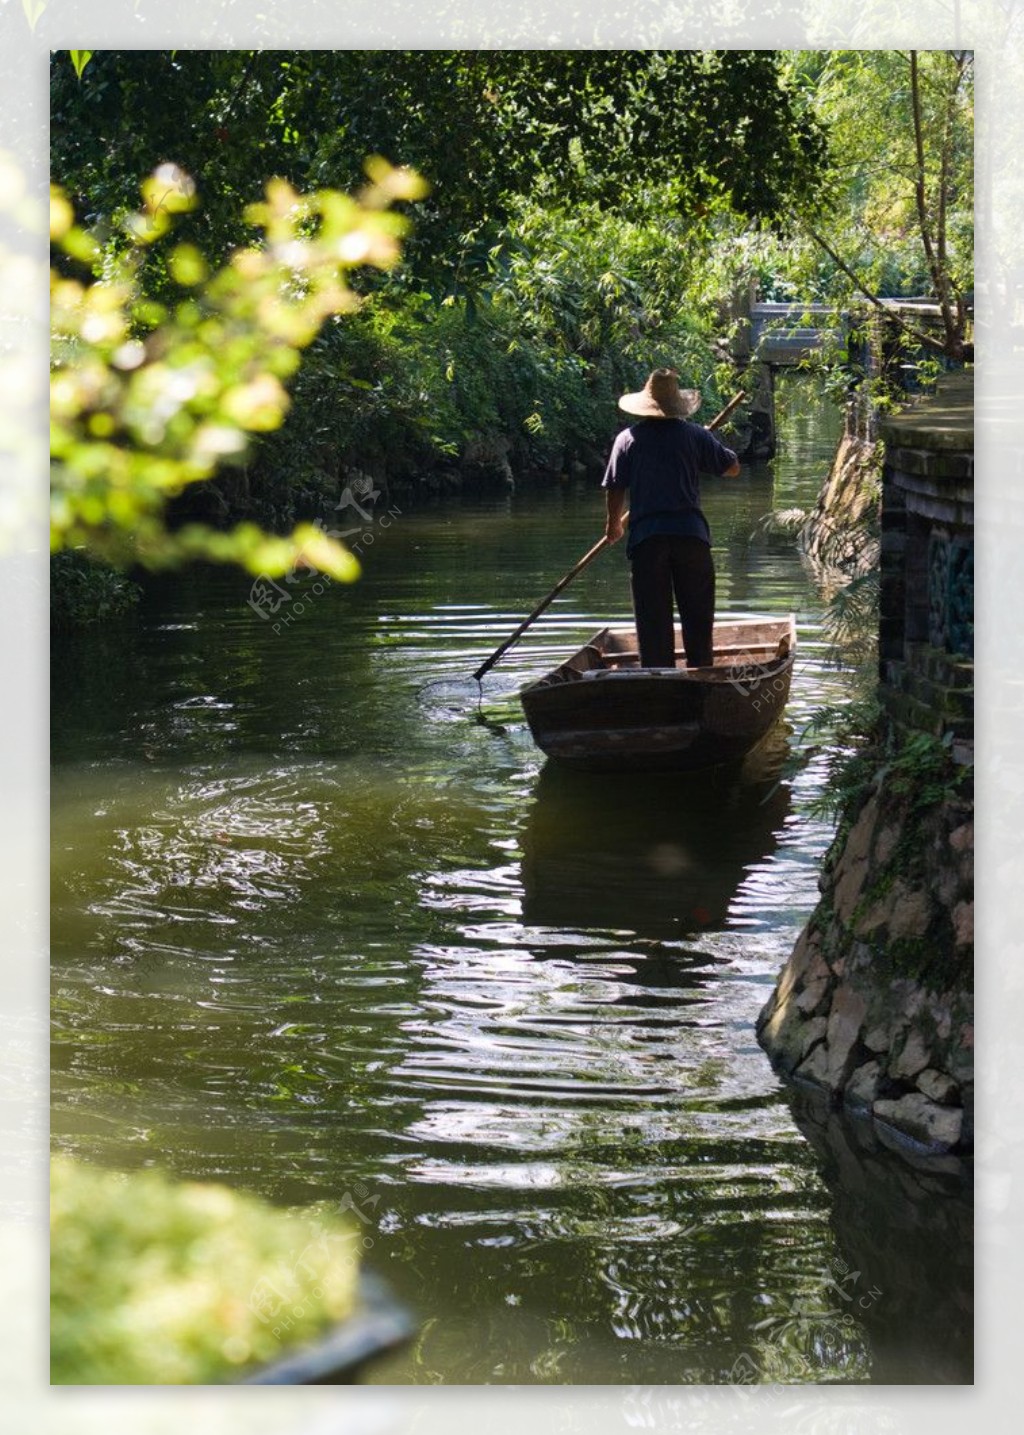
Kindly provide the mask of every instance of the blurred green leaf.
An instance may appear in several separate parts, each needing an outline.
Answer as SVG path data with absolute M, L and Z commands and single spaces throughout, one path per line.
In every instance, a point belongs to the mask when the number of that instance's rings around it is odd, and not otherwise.
M 286 1212 L 220 1185 L 173 1181 L 155 1170 L 127 1173 L 96 1169 L 57 1155 L 51 1167 L 51 1379 L 54 1384 L 198 1384 L 231 1381 L 258 1365 L 280 1358 L 286 1352 L 281 1342 L 307 1342 L 350 1313 L 357 1297 L 359 1235 L 323 1207 Z
M 397 256 L 396 217 L 382 211 L 392 196 L 416 191 L 416 176 L 375 161 L 372 193 L 357 200 L 328 190 L 301 196 L 281 179 L 268 182 L 265 202 L 250 207 L 250 218 L 264 229 L 263 242 L 234 252 L 224 266 L 212 272 L 197 247 L 184 242 L 171 249 L 166 263 L 181 297 L 160 304 L 139 291 L 141 252 L 161 239 L 196 202 L 195 182 L 178 165 L 162 164 L 141 186 L 145 207 L 123 221 L 131 247 L 88 282 L 51 270 L 51 549 L 75 548 L 113 565 L 167 566 L 197 558 L 236 564 L 255 574 L 281 575 L 300 563 L 348 583 L 361 571 L 353 555 L 321 527 L 305 523 L 286 536 L 273 536 L 248 523 L 223 531 L 195 523 L 173 531 L 166 523 L 167 504 L 188 486 L 208 479 L 222 462 L 245 454 L 250 434 L 271 432 L 283 424 L 291 401 L 284 385 L 327 318 L 359 307 L 345 274 L 356 265 L 390 266 Z M 51 240 L 59 252 L 80 263 L 98 259 L 96 239 L 77 225 L 67 196 L 54 187 L 50 205 Z

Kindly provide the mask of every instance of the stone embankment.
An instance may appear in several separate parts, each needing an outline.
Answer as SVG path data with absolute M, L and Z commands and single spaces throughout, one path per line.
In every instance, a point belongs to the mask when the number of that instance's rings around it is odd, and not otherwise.
M 822 900 L 801 936 L 758 1023 L 758 1036 L 782 1074 L 823 1088 L 852 1112 L 865 1113 L 922 1145 L 939 1150 L 967 1151 L 973 1142 L 973 813 L 970 801 L 950 796 L 914 820 L 903 797 L 893 797 L 881 775 L 849 832 L 832 847 L 820 879 Z
M 848 804 L 849 816 L 822 865 L 820 901 L 757 1022 L 758 1037 L 781 1074 L 822 1089 L 835 1104 L 869 1114 L 885 1128 L 927 1149 L 965 1153 L 973 1147 L 973 810 L 970 775 L 973 758 L 973 381 L 969 372 L 950 376 L 937 395 L 879 425 L 885 456 L 882 470 L 879 671 L 878 692 L 886 723 L 876 751 L 875 775 Z M 849 492 L 840 463 L 832 468 L 833 500 Z M 864 454 L 850 449 L 848 465 L 863 468 Z
M 866 536 L 866 527 L 878 503 L 877 478 L 877 444 L 854 433 L 846 432 L 842 437 L 829 473 L 801 536 L 801 546 L 819 570 L 840 570 L 847 575 L 855 575 L 874 565 L 878 557 L 878 543 Z

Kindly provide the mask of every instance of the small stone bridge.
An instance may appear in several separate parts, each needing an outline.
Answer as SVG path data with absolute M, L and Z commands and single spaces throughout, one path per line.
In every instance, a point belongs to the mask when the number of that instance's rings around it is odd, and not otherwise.
M 846 314 L 837 327 L 834 307 L 820 304 L 807 305 L 769 302 L 760 302 L 751 305 L 748 339 L 748 352 L 755 361 L 774 367 L 795 366 L 827 347 L 845 344 L 850 329 Z
M 867 310 L 838 312 L 830 305 L 759 301 L 752 295 L 740 315 L 741 321 L 731 347 L 732 356 L 740 365 L 753 367 L 750 441 L 745 456 L 762 459 L 771 457 L 776 449 L 774 386 L 777 371 L 797 367 L 826 350 L 841 351 L 847 348 L 853 328 L 866 322 Z M 940 316 L 938 305 L 926 298 L 895 298 L 881 300 L 884 307 L 922 328 L 937 326 Z M 861 355 L 869 369 L 872 363 L 869 351 Z

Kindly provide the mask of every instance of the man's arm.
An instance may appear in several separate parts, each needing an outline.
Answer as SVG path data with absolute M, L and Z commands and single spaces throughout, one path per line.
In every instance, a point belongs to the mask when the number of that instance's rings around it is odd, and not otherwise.
M 607 487 L 606 492 L 606 517 L 605 536 L 609 543 L 615 543 L 621 539 L 624 531 L 623 514 L 627 491 L 624 487 Z
M 697 462 L 701 471 L 713 476 L 722 477 L 737 477 L 741 471 L 737 454 L 721 442 L 714 433 L 709 430 L 695 426 L 696 430 L 694 436 L 697 446 Z
M 613 544 L 623 537 L 623 514 L 630 477 L 631 430 L 620 431 L 614 441 L 602 482 L 606 495 L 606 516 L 605 539 Z

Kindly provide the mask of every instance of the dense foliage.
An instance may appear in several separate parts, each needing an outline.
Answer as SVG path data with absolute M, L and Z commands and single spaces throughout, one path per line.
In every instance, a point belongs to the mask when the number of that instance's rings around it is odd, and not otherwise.
M 724 205 L 751 220 L 780 220 L 811 195 L 824 152 L 821 128 L 783 77 L 779 55 L 764 51 L 607 51 L 434 51 L 96 52 L 80 72 L 58 53 L 52 65 L 52 174 L 90 218 L 110 217 L 133 205 L 136 182 L 162 162 L 175 161 L 196 178 L 204 205 L 194 227 L 211 257 L 222 257 L 235 242 L 241 206 L 257 198 L 268 175 L 282 174 L 298 188 L 353 188 L 368 153 L 417 169 L 430 182 L 431 194 L 416 210 L 416 229 L 406 257 L 409 272 L 441 289 L 465 282 L 506 225 L 515 198 L 536 193 L 561 206 L 588 200 L 628 217 L 649 216 L 651 191 L 693 226 Z
M 58 481 L 58 521 L 68 538 L 116 559 L 203 550 L 273 572 L 256 524 L 279 531 L 327 513 L 356 471 L 386 488 L 449 470 L 503 476 L 597 469 L 616 427 L 615 397 L 661 363 L 704 392 L 709 413 L 744 381 L 728 350 L 752 284 L 766 297 L 869 308 L 883 295 L 933 293 L 943 304 L 940 328 L 905 335 L 915 352 L 956 357 L 969 330 L 966 306 L 971 284 L 971 56 L 960 52 L 543 51 L 57 52 L 52 59 L 52 169 L 95 247 L 60 262 L 66 281 L 58 311 L 66 330 L 76 303 L 117 307 L 133 332 L 118 342 L 155 348 L 155 328 L 193 347 L 204 326 L 194 307 L 244 303 L 237 249 L 263 254 L 267 241 L 250 228 L 268 180 L 280 175 L 288 194 L 354 193 L 369 154 L 416 170 L 427 182 L 418 192 L 390 195 L 408 224 L 399 265 L 347 264 L 345 314 L 326 315 L 286 357 L 277 343 L 255 388 L 262 319 L 253 305 L 244 374 L 225 375 L 213 415 L 184 406 L 208 441 L 206 470 L 234 464 L 233 476 L 192 489 L 171 508 L 175 525 L 200 517 L 236 531 L 234 540 L 201 538 L 193 524 L 171 545 L 123 540 L 152 510 L 125 494 L 91 531 L 59 517 L 68 489 Z M 195 184 L 194 200 L 153 230 L 154 191 L 138 206 L 138 180 L 171 167 Z M 232 453 L 225 424 L 227 395 L 251 397 L 250 413 L 230 420 L 258 441 Z M 113 421 L 121 426 L 128 392 L 154 376 L 121 371 Z M 86 424 L 72 435 L 82 464 L 87 450 L 116 441 Z
M 968 302 L 973 296 L 973 55 L 959 51 L 819 51 L 788 54 L 785 64 L 791 83 L 799 84 L 829 140 L 829 162 L 820 174 L 815 205 L 807 211 L 784 249 L 769 241 L 761 256 L 776 298 L 820 300 L 870 309 L 881 296 L 921 296 L 939 302 L 942 321 L 926 333 L 912 323 L 905 336 L 926 350 L 957 361 L 970 334 Z
M 107 563 L 86 556 L 85 552 L 68 549 L 51 556 L 51 581 L 50 622 L 55 630 L 70 629 L 106 621 L 131 612 L 140 595 L 139 587 L 122 572 Z

